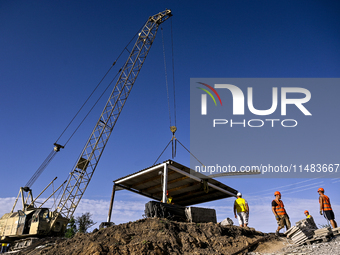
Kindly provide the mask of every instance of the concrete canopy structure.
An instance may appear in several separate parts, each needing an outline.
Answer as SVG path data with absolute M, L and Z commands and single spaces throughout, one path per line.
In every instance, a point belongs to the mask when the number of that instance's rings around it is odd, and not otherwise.
M 157 201 L 167 201 L 167 190 L 172 199 L 172 203 L 183 206 L 188 206 L 230 197 L 235 197 L 238 191 L 218 181 L 199 173 L 194 172 L 193 170 L 172 160 L 168 160 L 163 163 L 150 167 L 118 179 L 114 181 L 113 189 L 109 213 L 108 222 L 110 222 L 111 215 L 115 192 L 119 190 L 125 189 L 150 198 Z

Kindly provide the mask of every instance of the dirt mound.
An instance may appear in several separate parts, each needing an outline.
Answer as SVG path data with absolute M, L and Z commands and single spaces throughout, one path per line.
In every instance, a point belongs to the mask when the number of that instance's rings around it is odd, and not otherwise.
M 262 233 L 250 228 L 242 228 L 235 226 L 223 226 L 213 223 L 188 223 L 172 221 L 166 219 L 154 218 L 148 218 L 133 222 L 117 225 L 87 234 L 77 233 L 74 238 L 57 240 L 54 245 L 28 252 L 21 253 L 24 254 L 42 254 L 51 255 L 76 254 L 83 255 L 93 254 L 97 255 L 110 254 L 197 254 L 241 254 L 247 251 L 250 246 L 253 250 L 259 243 L 269 239 L 274 239 L 272 235 Z

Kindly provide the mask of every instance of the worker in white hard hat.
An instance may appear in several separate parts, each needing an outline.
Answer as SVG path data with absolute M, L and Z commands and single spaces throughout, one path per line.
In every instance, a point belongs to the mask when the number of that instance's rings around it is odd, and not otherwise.
M 234 212 L 235 218 L 237 218 L 239 222 L 240 227 L 247 227 L 248 223 L 249 213 L 249 208 L 248 204 L 246 200 L 242 198 L 242 195 L 239 191 L 237 194 L 237 198 L 234 203 Z

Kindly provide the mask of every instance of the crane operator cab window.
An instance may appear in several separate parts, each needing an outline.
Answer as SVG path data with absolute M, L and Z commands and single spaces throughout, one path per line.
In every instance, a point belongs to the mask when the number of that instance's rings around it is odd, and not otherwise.
M 42 211 L 40 214 L 45 221 L 49 222 L 50 221 L 49 216 L 49 210 L 47 209 L 43 210 Z
M 47 209 L 40 209 L 35 212 L 34 213 L 32 217 L 32 222 L 45 221 L 49 222 L 49 210 Z
M 32 217 L 32 222 L 34 223 L 39 221 L 39 214 L 41 210 L 36 210 L 38 211 L 35 211 Z

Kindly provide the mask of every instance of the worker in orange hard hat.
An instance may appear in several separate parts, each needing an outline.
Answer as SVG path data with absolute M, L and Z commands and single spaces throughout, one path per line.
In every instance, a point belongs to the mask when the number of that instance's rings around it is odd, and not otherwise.
M 167 198 L 167 204 L 175 204 L 173 203 L 172 202 L 173 198 L 170 196 L 169 195 L 168 189 L 166 192 Z
M 336 224 L 334 213 L 331 206 L 330 200 L 328 196 L 324 195 L 324 189 L 322 188 L 317 189 L 320 196 L 319 197 L 320 211 L 320 215 L 324 215 L 324 216 L 331 224 L 333 228 L 337 228 L 337 222 Z
M 291 223 L 290 222 L 289 217 L 284 207 L 284 205 L 282 201 L 281 200 L 281 193 L 278 191 L 277 190 L 274 194 L 275 198 L 272 202 L 272 211 L 275 216 L 276 219 L 278 224 L 278 227 L 276 231 L 276 235 L 280 235 L 279 234 L 280 229 L 284 228 L 285 225 L 287 230 L 291 227 Z
M 174 199 L 170 196 L 169 197 L 169 192 L 170 191 L 166 190 L 167 202 L 165 203 L 170 204 L 175 204 L 171 201 Z M 163 200 L 160 201 L 163 202 Z
M 304 213 L 305 214 L 307 219 L 309 219 L 311 224 L 313 225 L 316 230 L 317 228 L 317 227 L 314 220 L 312 216 L 310 215 L 308 210 L 305 210 Z

